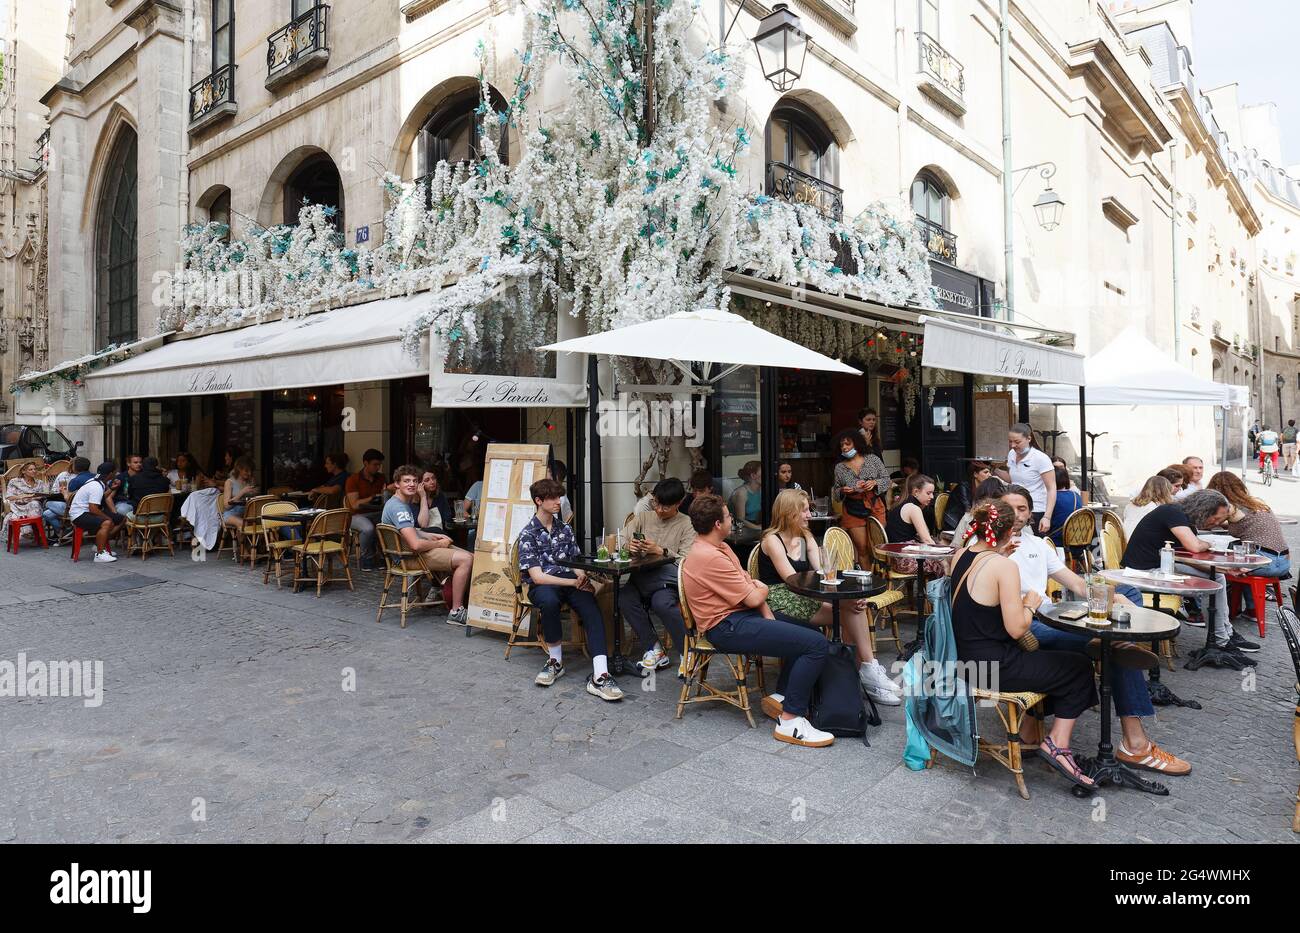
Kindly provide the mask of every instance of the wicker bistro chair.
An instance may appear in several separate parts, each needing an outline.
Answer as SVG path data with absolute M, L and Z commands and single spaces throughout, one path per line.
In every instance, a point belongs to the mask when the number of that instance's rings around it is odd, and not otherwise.
M 66 459 L 52 462 L 45 467 L 46 476 L 51 483 L 58 476 L 62 473 L 70 469 L 71 464 L 70 460 Z
M 172 542 L 171 519 L 173 497 L 171 493 L 145 495 L 140 501 L 132 517 L 128 518 L 124 524 L 127 537 L 127 554 L 138 550 L 143 561 L 151 550 L 166 548 L 171 556 L 175 556 Z M 156 540 L 161 536 L 161 544 Z
M 226 506 L 224 493 L 219 493 L 217 499 L 217 512 L 219 523 L 216 547 L 213 553 L 219 557 L 223 551 L 229 550 L 234 558 L 238 559 L 235 529 L 227 525 L 222 518 L 226 510 Z
M 873 563 L 872 570 L 873 574 L 879 574 L 887 583 L 890 591 L 900 594 L 887 604 L 890 605 L 900 602 L 905 598 L 906 587 L 910 584 L 914 586 L 919 585 L 916 574 L 906 574 L 894 570 L 887 554 L 877 550 L 878 546 L 889 543 L 882 524 L 872 515 L 867 518 L 868 545 Z M 888 597 L 889 592 L 880 595 Z M 918 620 L 918 624 L 922 624 L 924 620 Z
M 1096 526 L 1092 511 L 1080 509 L 1069 516 L 1062 528 L 1062 541 L 1066 554 L 1065 561 L 1076 573 L 1085 574 L 1091 571 L 1092 567 L 1091 547 L 1096 536 Z
M 507 576 L 513 587 L 515 596 L 511 629 L 505 650 L 505 658 L 508 659 L 513 647 L 535 647 L 545 652 L 547 647 L 544 641 L 536 606 L 530 601 L 528 593 L 530 585 L 519 569 L 517 538 L 511 545 L 506 570 Z M 580 649 L 588 658 L 585 630 L 574 618 L 571 624 L 571 632 L 577 631 L 570 639 L 561 641 L 561 649 Z M 527 632 L 520 633 L 526 621 L 528 626 Z M 571 618 L 573 613 L 569 610 Z
M 932 529 L 936 534 L 944 529 L 944 517 L 950 498 L 950 494 L 946 491 L 938 494 L 935 498 L 933 512 L 936 526 Z
M 312 508 L 329 510 L 341 507 L 343 496 L 343 488 L 339 486 L 332 486 L 325 491 L 311 494 L 309 501 Z
M 446 605 L 441 594 L 446 575 L 441 578 L 426 568 L 416 553 L 408 550 L 402 539 L 399 529 L 391 525 L 382 523 L 376 526 L 378 544 L 385 563 L 384 582 L 376 618 L 377 623 L 381 622 L 383 610 L 392 607 L 388 600 L 389 590 L 394 579 L 401 579 L 400 602 L 400 627 L 405 628 L 408 613 L 411 609 Z M 422 594 L 421 589 L 426 582 L 431 588 L 427 597 Z M 411 599 L 412 585 L 415 590 L 415 599 Z
M 258 557 L 258 545 L 262 538 L 262 528 L 260 522 L 260 515 L 263 508 L 268 504 L 280 501 L 278 497 L 267 495 L 251 497 L 246 504 L 242 527 L 237 529 L 236 544 L 236 559 L 240 561 L 247 557 L 250 568 L 255 568 Z
M 1040 734 L 1043 714 L 1042 704 L 1046 698 L 1045 694 L 1030 692 L 997 692 L 972 687 L 972 694 L 976 701 L 992 704 L 1005 729 L 1005 741 L 991 741 L 980 735 L 978 742 L 978 751 L 992 757 L 1010 771 L 1014 777 L 1019 795 L 1026 800 L 1031 799 L 1024 780 L 1023 769 L 1022 742 L 1019 734 L 1025 715 L 1031 715 L 1040 721 Z
M 678 589 L 680 605 L 685 626 L 685 644 L 683 648 L 684 681 L 679 696 L 675 717 L 681 720 L 686 704 L 714 701 L 720 701 L 740 709 L 745 715 L 751 728 L 755 727 L 747 686 L 748 664 L 747 658 L 720 653 L 709 643 L 705 635 L 697 631 L 685 594 L 679 566 L 678 571 Z M 715 659 L 720 660 L 727 669 L 734 687 L 723 688 L 707 682 L 709 666 Z
M 260 522 L 263 538 L 263 545 L 266 551 L 266 564 L 263 580 L 264 585 L 268 584 L 273 570 L 278 588 L 282 585 L 284 559 L 294 557 L 293 549 L 302 540 L 297 536 L 287 534 L 293 530 L 302 528 L 301 523 L 295 520 L 278 517 L 288 515 L 296 510 L 295 506 L 288 502 L 271 502 L 263 506 L 260 515 Z
M 904 594 L 900 590 L 891 589 L 867 599 L 869 628 L 873 654 L 876 648 L 877 639 L 892 640 L 901 654 L 902 646 L 894 606 L 904 600 Z M 855 550 L 851 537 L 841 528 L 829 527 L 823 537 L 823 547 L 840 572 L 855 568 Z M 877 634 L 878 625 L 887 617 L 892 635 Z
M 291 548 L 295 557 L 295 568 L 293 582 L 294 592 L 298 592 L 301 583 L 315 581 L 318 599 L 325 583 L 343 581 L 347 583 L 350 590 L 354 589 L 348 561 L 349 536 L 351 513 L 345 509 L 337 509 L 318 514 L 313 520 L 307 532 L 305 541 L 296 544 Z M 331 575 L 335 558 L 341 561 L 342 576 Z M 315 574 L 304 576 L 304 570 L 309 570 L 311 564 L 315 564 Z

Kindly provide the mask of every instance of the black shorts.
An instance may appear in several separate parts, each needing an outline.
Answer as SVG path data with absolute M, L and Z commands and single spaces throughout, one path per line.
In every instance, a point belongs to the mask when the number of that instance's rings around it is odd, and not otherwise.
M 105 520 L 109 520 L 114 525 L 124 517 L 115 515 L 109 516 L 98 516 L 86 511 L 73 520 L 73 524 L 89 534 L 96 534 Z

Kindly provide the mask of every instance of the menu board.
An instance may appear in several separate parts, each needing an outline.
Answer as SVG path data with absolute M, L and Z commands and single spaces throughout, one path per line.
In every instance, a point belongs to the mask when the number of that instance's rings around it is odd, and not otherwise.
M 896 450 L 902 448 L 902 409 L 899 385 L 891 380 L 881 378 L 878 382 L 879 403 L 878 420 L 882 450 Z
M 974 456 L 995 461 L 1003 461 L 1009 450 L 1008 432 L 1012 422 L 1013 401 L 1011 392 L 993 392 L 989 393 L 976 393 L 974 397 Z
M 512 624 L 515 596 L 508 572 L 511 545 L 535 512 L 528 486 L 545 475 L 549 452 L 548 445 L 520 444 L 488 444 L 485 457 L 483 497 L 480 503 L 468 605 L 468 625 L 509 633 Z

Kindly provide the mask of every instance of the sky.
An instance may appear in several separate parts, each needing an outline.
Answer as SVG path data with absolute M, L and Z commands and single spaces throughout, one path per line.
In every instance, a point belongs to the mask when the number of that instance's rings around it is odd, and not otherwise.
M 1294 79 L 1296 63 L 1295 38 L 1300 35 L 1300 3 L 1295 0 L 1193 0 L 1194 61 L 1193 66 L 1199 88 L 1206 89 L 1236 81 L 1242 106 L 1271 101 L 1277 104 L 1284 165 L 1300 164 L 1300 87 Z

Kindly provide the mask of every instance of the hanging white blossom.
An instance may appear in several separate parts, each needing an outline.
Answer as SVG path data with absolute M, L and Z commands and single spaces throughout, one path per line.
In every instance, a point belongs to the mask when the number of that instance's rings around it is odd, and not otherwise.
M 163 311 L 163 325 L 190 329 L 260 320 L 270 313 L 303 314 L 316 303 L 336 304 L 374 288 L 390 295 L 430 288 L 429 306 L 402 336 L 410 353 L 431 326 L 447 339 L 457 360 L 472 354 L 525 353 L 544 341 L 556 307 L 584 316 L 590 333 L 636 323 L 702 305 L 726 308 L 731 299 L 723 277 L 730 270 L 894 305 L 934 307 L 925 242 L 911 221 L 880 202 L 844 223 L 805 205 L 742 190 L 737 166 L 754 130 L 722 123 L 714 103 L 739 94 L 740 61 L 726 50 L 708 47 L 691 0 L 655 0 L 653 74 L 647 74 L 640 0 L 541 0 L 527 9 L 520 71 L 504 110 L 491 108 L 481 42 L 481 154 L 475 163 L 438 164 L 427 183 L 413 184 L 389 175 L 382 180 L 388 199 L 383 242 L 373 249 L 346 249 L 330 218 L 333 209 L 305 204 L 296 227 L 274 227 L 228 243 L 222 224 L 189 228 L 182 242 L 184 270 Z M 536 113 L 528 106 L 535 88 L 555 68 L 566 92 L 560 108 Z M 212 300 L 204 284 L 220 278 L 247 283 L 256 300 Z M 520 162 L 508 167 L 499 156 L 499 141 L 506 126 L 523 139 Z M 646 91 L 653 82 L 653 119 L 647 120 Z

